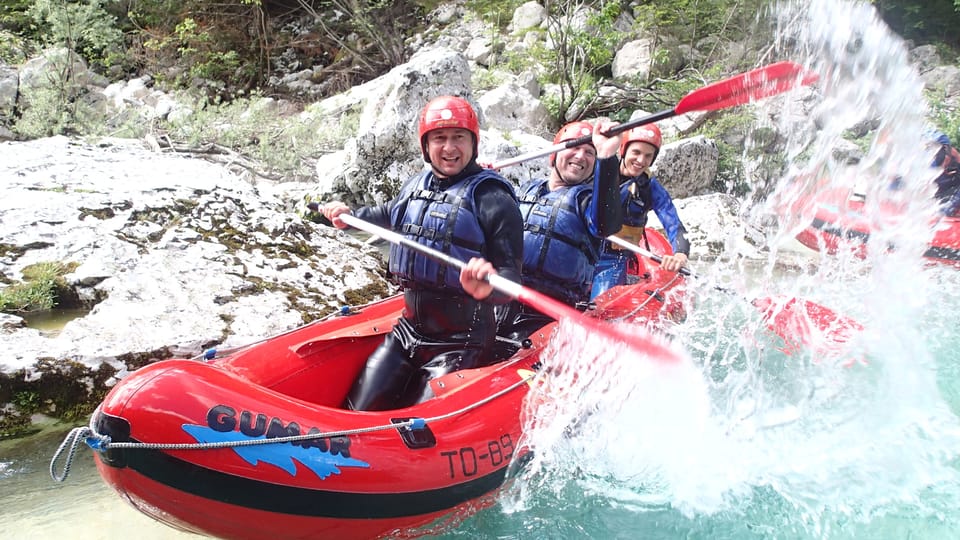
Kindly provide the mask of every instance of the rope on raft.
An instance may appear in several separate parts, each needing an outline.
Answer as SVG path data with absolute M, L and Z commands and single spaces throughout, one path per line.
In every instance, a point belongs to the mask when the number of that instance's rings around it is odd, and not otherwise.
M 114 449 L 161 450 L 206 450 L 299 442 L 322 438 L 329 438 L 390 430 L 414 430 L 423 429 L 428 422 L 438 421 L 461 415 L 498 398 L 526 384 L 536 373 L 529 373 L 513 384 L 485 398 L 458 410 L 441 415 L 423 418 L 412 418 L 405 421 L 383 425 L 321 433 L 315 433 L 282 437 L 201 443 L 163 443 L 113 442 L 109 436 L 97 433 L 93 425 L 93 416 L 89 426 L 73 428 L 67 435 L 52 458 L 49 467 L 50 477 L 57 482 L 63 482 L 69 474 L 77 449 L 81 442 L 85 442 L 92 450 L 103 452 Z M 61 472 L 57 472 L 57 463 L 64 452 L 66 452 Z

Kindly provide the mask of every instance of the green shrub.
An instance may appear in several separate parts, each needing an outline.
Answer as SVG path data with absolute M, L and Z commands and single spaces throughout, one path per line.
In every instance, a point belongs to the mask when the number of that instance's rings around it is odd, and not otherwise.
M 34 87 L 24 94 L 25 105 L 20 108 L 20 116 L 13 130 L 25 139 L 62 134 L 71 135 L 90 135 L 102 133 L 105 122 L 93 103 L 86 99 L 85 81 L 77 80 L 75 70 L 80 64 L 77 54 L 92 65 L 108 66 L 119 58 L 123 49 L 123 35 L 117 27 L 115 17 L 104 9 L 105 0 L 69 1 L 37 0 L 24 12 L 34 20 L 32 27 L 43 28 L 43 33 L 38 35 L 44 44 L 51 46 L 57 51 L 64 50 L 65 54 L 47 54 L 47 60 L 51 63 L 50 78 L 42 87 Z
M 32 52 L 34 48 L 30 42 L 26 39 L 0 28 L 0 63 L 4 63 L 12 65 L 17 65 L 25 62 L 28 56 Z
M 512 20 L 514 11 L 525 1 L 521 0 L 467 0 L 464 5 L 468 9 L 479 16 L 481 20 L 488 23 L 501 30 L 504 30 Z
M 57 293 L 60 288 L 66 286 L 62 276 L 76 268 L 76 263 L 67 265 L 57 262 L 42 262 L 24 268 L 22 272 L 24 280 L 0 290 L 0 311 L 9 312 L 22 312 L 48 310 L 56 306 Z
M 103 133 L 104 121 L 102 116 L 91 103 L 82 98 L 85 90 L 65 81 L 62 86 L 39 87 L 30 91 L 29 106 L 22 109 L 21 116 L 13 127 L 14 131 L 24 138 L 37 138 L 63 134 L 70 135 L 98 135 Z
M 955 146 L 960 146 L 960 114 L 949 105 L 945 97 L 943 88 L 934 90 L 925 92 L 930 108 L 931 120 L 938 129 L 947 135 Z
M 104 8 L 105 0 L 66 1 L 62 0 L 36 0 L 27 12 L 39 28 L 45 28 L 42 37 L 48 44 L 65 46 L 84 57 L 91 65 L 111 66 L 124 52 L 123 35 L 117 24 L 116 18 Z
M 309 160 L 325 152 L 341 148 L 348 138 L 356 135 L 359 123 L 359 113 L 342 115 L 332 129 L 318 129 L 314 123 L 297 115 L 287 116 L 279 115 L 269 109 L 263 96 L 257 93 L 225 102 L 203 98 L 196 99 L 191 107 L 197 112 L 174 122 L 164 121 L 157 126 L 172 138 L 197 147 L 207 144 L 216 144 L 230 149 L 245 157 L 255 160 L 267 168 L 267 172 L 279 175 L 311 176 L 315 173 L 310 167 Z M 187 102 L 190 98 L 180 95 L 181 102 Z
M 0 28 L 15 34 L 34 40 L 38 39 L 41 31 L 37 26 L 33 24 L 34 20 L 28 12 L 30 6 L 34 3 L 33 0 L 4 0 L 0 5 Z

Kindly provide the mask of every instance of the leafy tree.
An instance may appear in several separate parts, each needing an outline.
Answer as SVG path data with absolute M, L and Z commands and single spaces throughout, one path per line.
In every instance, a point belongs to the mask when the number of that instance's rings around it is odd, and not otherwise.
M 231 4 L 210 0 L 146 0 L 138 3 L 128 12 L 128 22 L 135 30 L 132 35 L 131 52 L 137 64 L 143 69 L 174 85 L 187 86 L 199 79 L 227 83 L 243 91 L 256 87 L 266 80 L 268 67 L 269 27 L 266 23 L 267 16 L 260 0 L 243 0 Z
M 548 21 L 547 38 L 553 45 L 548 80 L 558 84 L 560 93 L 545 103 L 557 117 L 566 120 L 573 120 L 581 117 L 591 110 L 596 94 L 598 78 L 608 74 L 616 47 L 623 35 L 611 29 L 621 13 L 619 2 L 607 1 L 562 0 L 553 2 L 547 1 Z
M 80 54 L 89 62 L 109 65 L 118 59 L 123 52 L 123 34 L 116 25 L 116 18 L 104 8 L 105 0 L 36 0 L 27 11 L 37 27 L 45 29 L 41 35 L 44 43 L 62 45 Z
M 941 41 L 953 48 L 960 47 L 956 31 L 960 26 L 960 0 L 874 0 L 873 2 L 882 18 L 893 30 L 906 39 L 910 39 L 922 44 Z
M 325 70 L 340 80 L 330 88 L 333 92 L 344 90 L 353 85 L 372 79 L 405 62 L 408 58 L 405 42 L 408 35 L 418 26 L 423 9 L 416 3 L 408 0 L 297 0 L 300 7 L 313 17 L 313 22 L 325 39 L 320 41 L 318 49 L 330 57 Z
M 23 35 L 31 32 L 31 27 L 32 19 L 27 12 L 28 8 L 33 4 L 33 0 L 6 0 L 0 3 L 0 29 Z

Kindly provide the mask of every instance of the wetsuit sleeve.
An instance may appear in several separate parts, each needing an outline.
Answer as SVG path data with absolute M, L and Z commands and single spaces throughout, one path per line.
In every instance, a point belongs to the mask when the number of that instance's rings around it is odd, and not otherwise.
M 581 211 L 586 220 L 590 232 L 600 239 L 619 231 L 622 227 L 624 210 L 621 201 L 619 181 L 619 159 L 614 156 L 609 158 L 597 159 L 593 176 L 594 180 L 592 192 L 585 199 L 581 207 Z
M 953 193 L 948 203 L 943 210 L 944 215 L 949 216 L 956 216 L 960 207 L 960 189 L 959 189 Z
M 479 223 L 485 237 L 485 243 L 482 251 L 483 257 L 493 264 L 499 275 L 506 279 L 519 283 L 521 279 L 521 269 L 523 249 L 523 224 L 517 200 L 507 187 L 497 182 L 488 181 L 480 184 L 475 191 L 475 207 Z M 497 303 L 505 303 L 512 299 L 496 291 L 488 300 Z
M 392 229 L 390 214 L 391 204 L 366 207 L 362 207 L 354 211 L 355 217 L 374 224 L 383 228 Z
M 685 236 L 686 231 L 680 219 L 676 208 L 669 194 L 656 178 L 651 178 L 650 183 L 653 209 L 664 228 L 675 253 L 682 253 L 689 256 L 690 245 Z

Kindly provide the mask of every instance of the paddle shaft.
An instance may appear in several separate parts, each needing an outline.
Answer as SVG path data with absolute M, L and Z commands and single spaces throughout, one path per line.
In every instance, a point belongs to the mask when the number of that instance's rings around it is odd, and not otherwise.
M 860 331 L 864 328 L 856 321 L 848 317 L 837 314 L 833 310 L 809 300 L 794 298 L 779 300 L 767 297 L 761 297 L 751 300 L 730 289 L 714 285 L 714 289 L 739 298 L 757 308 L 763 315 L 769 329 L 781 336 L 787 343 L 796 342 L 797 338 L 802 342 L 809 344 L 811 340 L 810 331 L 796 321 L 805 321 L 813 325 L 835 342 L 846 342 L 851 332 Z M 646 249 L 611 234 L 606 240 L 660 263 L 663 258 Z M 696 279 L 700 277 L 684 266 L 679 273 Z
M 605 136 L 612 136 L 636 127 L 652 123 L 692 111 L 705 111 L 722 109 L 746 103 L 778 94 L 800 85 L 810 84 L 817 79 L 816 75 L 807 71 L 800 65 L 787 61 L 782 61 L 755 69 L 706 86 L 688 93 L 673 109 L 666 110 L 620 124 L 605 132 Z M 490 168 L 497 169 L 555 153 L 565 149 L 592 142 L 592 136 L 588 135 L 494 163 Z
M 463 261 L 419 243 L 391 230 L 383 228 L 360 219 L 350 214 L 342 214 L 338 216 L 348 225 L 380 237 L 392 243 L 404 245 L 413 249 L 439 262 L 462 270 L 466 265 Z M 497 275 L 490 275 L 487 280 L 496 290 L 513 298 L 520 299 L 524 294 L 524 286 Z M 558 302 L 557 303 L 564 308 L 556 316 L 552 313 L 546 313 L 557 318 L 573 315 L 580 315 L 576 310 Z
M 585 316 L 574 308 L 536 291 L 495 274 L 487 276 L 487 280 L 494 289 L 515 299 L 557 320 L 568 319 L 579 325 L 625 344 L 638 353 L 664 362 L 678 362 L 682 359 L 672 350 L 647 334 L 630 332 L 601 320 Z M 462 270 L 467 265 L 456 258 L 417 242 L 391 230 L 380 227 L 349 214 L 338 215 L 347 225 L 380 237 L 392 243 L 403 245 L 439 262 Z
M 633 243 L 626 241 L 614 235 L 611 235 L 605 238 L 611 242 L 621 246 L 629 250 L 651 259 L 658 263 L 662 263 L 662 257 Z M 681 274 L 696 279 L 700 278 L 686 267 L 682 267 L 678 272 Z M 712 286 L 716 290 L 740 297 L 736 292 L 730 289 L 718 286 Z M 745 298 L 741 297 L 744 301 L 750 301 Z
M 491 164 L 491 168 L 497 169 L 518 164 L 529 160 L 548 155 L 570 148 L 589 143 L 592 141 L 592 136 L 584 136 L 579 138 L 566 141 L 543 149 L 537 150 L 511 158 Z M 670 109 L 620 124 L 611 128 L 603 134 L 606 136 L 613 136 L 638 126 L 649 124 L 674 116 L 678 114 L 674 109 Z

